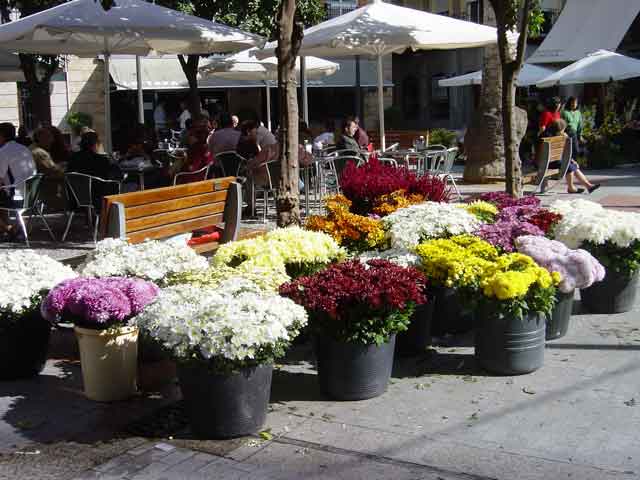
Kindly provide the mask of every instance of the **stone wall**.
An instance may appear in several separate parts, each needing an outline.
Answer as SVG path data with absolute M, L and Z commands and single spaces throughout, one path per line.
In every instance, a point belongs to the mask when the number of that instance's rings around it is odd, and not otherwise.
M 90 114 L 93 118 L 93 127 L 102 139 L 104 136 L 104 98 L 103 75 L 104 62 L 100 59 L 72 58 L 67 65 L 67 80 L 70 112 L 82 112 Z M 69 133 L 69 128 L 66 122 L 66 114 L 63 118 L 58 114 L 56 118 L 59 118 L 58 127 Z M 52 103 L 52 116 L 54 108 Z M 66 99 L 64 107 L 66 108 Z
M 17 84 L 13 82 L 0 82 L 0 122 L 10 122 L 17 126 L 20 124 L 20 117 L 18 105 L 19 105 Z

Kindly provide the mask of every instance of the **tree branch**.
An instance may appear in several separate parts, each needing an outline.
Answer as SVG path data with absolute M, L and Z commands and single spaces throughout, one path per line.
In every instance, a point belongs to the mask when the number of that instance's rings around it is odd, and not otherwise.
M 520 30 L 517 46 L 516 57 L 514 61 L 518 69 L 522 64 L 524 60 L 524 55 L 526 48 L 526 44 L 528 36 L 528 32 L 530 20 L 530 13 L 532 5 L 532 0 L 525 0 L 521 17 Z

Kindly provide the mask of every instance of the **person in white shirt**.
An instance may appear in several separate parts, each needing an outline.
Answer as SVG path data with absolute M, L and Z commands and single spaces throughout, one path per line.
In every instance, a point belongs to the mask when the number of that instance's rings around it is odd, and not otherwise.
M 24 195 L 22 182 L 36 173 L 36 166 L 30 150 L 26 147 L 16 142 L 16 130 L 13 124 L 9 123 L 0 123 L 0 184 L 3 186 L 16 185 L 11 194 L 7 194 L 7 190 L 2 190 L 0 194 L 0 204 L 11 207 L 16 200 L 22 200 Z M 5 217 L 0 217 L 0 232 L 7 233 L 11 232 L 12 228 L 8 225 L 8 218 L 5 213 Z
M 161 99 L 156 107 L 155 107 L 153 115 L 156 133 L 160 134 L 159 133 L 167 128 L 167 117 L 165 107 L 165 101 Z
M 325 122 L 325 128 L 323 132 L 315 138 L 313 142 L 314 146 L 317 150 L 321 150 L 327 146 L 335 143 L 335 125 L 333 121 L 329 120 Z
M 180 106 L 181 112 L 178 118 L 179 123 L 180 127 L 180 130 L 184 130 L 186 127 L 186 121 L 191 118 L 191 114 L 187 108 L 185 102 L 180 102 Z

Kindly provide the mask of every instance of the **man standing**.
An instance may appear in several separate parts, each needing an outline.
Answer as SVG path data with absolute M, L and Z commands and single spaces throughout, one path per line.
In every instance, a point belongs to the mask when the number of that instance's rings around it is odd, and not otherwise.
M 191 118 L 191 114 L 187 108 L 185 101 L 181 101 L 180 104 L 180 108 L 181 112 L 178 118 L 180 129 L 181 131 L 186 129 L 186 121 Z
M 23 183 L 25 180 L 36 173 L 36 167 L 30 150 L 26 147 L 16 142 L 16 130 L 13 124 L 9 123 L 0 123 L 0 185 L 4 186 L 15 185 L 12 192 L 5 189 L 0 191 L 0 205 L 7 206 L 12 206 L 16 200 L 21 200 L 24 198 Z M 11 228 L 8 224 L 8 218 L 5 214 L 4 217 L 0 217 L 0 232 L 5 233 L 11 233 Z
M 158 104 L 155 108 L 153 114 L 156 134 L 158 135 L 158 138 L 161 138 L 161 132 L 164 132 L 167 128 L 167 117 L 165 107 L 165 100 L 160 100 Z

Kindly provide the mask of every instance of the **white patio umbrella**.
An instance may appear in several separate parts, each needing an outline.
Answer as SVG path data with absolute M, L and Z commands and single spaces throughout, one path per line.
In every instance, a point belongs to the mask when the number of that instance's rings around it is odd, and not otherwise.
M 6 52 L 0 52 L 0 82 L 13 82 L 24 81 L 24 75 L 21 69 L 18 55 Z
M 477 47 L 497 43 L 496 29 L 487 26 L 386 3 L 381 0 L 374 0 L 369 4 L 305 30 L 299 55 L 309 55 L 333 57 L 362 55 L 376 57 L 378 64 L 378 105 L 380 125 L 380 135 L 383 149 L 385 148 L 384 127 L 383 77 L 382 56 L 396 52 L 401 52 L 408 48 L 413 50 L 430 49 L 451 49 Z M 272 57 L 275 46 L 273 42 L 268 44 L 266 49 L 257 53 L 259 58 Z
M 199 70 L 202 76 L 211 76 L 233 80 L 263 81 L 265 85 L 268 127 L 271 131 L 270 84 L 278 79 L 277 66 L 278 62 L 276 57 L 270 57 L 260 60 L 255 57 L 256 49 L 249 49 L 225 58 L 211 60 L 201 66 Z M 306 78 L 319 78 L 333 74 L 341 67 L 337 63 L 315 57 L 306 57 Z M 296 73 L 300 78 L 300 60 L 299 57 L 296 61 Z M 303 109 L 307 109 L 306 104 Z
M 607 83 L 611 81 L 618 81 L 636 77 L 640 77 L 640 60 L 606 50 L 598 50 L 558 71 L 542 80 L 537 83 L 537 87 L 544 88 L 559 85 L 581 84 L 588 83 Z
M 557 70 L 549 67 L 543 67 L 538 65 L 528 64 L 525 63 L 522 68 L 516 80 L 517 86 L 524 87 L 533 85 L 552 74 Z M 470 73 L 441 80 L 438 83 L 440 87 L 456 87 L 482 84 L 482 70 L 478 70 Z
M 73 0 L 55 7 L 0 26 L 0 44 L 4 50 L 24 53 L 57 54 L 71 54 L 81 56 L 104 55 L 105 121 L 105 148 L 111 151 L 109 81 L 109 59 L 111 54 L 123 54 L 146 55 L 152 52 L 179 54 L 191 54 L 238 51 L 261 43 L 261 38 L 221 24 L 149 3 L 143 0 L 118 0 L 108 12 L 104 10 L 98 0 Z

